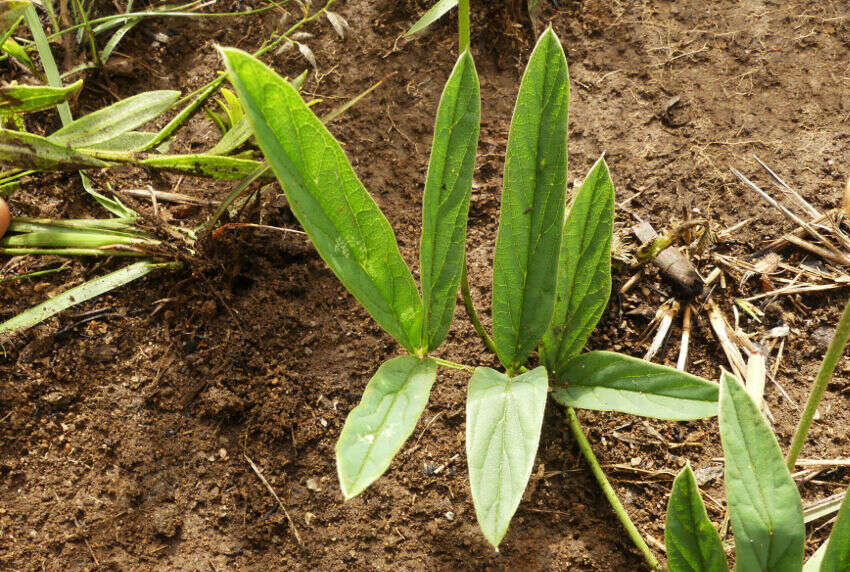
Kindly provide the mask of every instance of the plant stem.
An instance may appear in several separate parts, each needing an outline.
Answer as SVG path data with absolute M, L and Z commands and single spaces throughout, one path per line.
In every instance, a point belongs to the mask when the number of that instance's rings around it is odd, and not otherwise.
M 459 0 L 458 6 L 459 10 L 458 18 L 459 36 L 459 51 L 462 53 L 470 48 L 470 0 Z
M 786 464 L 792 472 L 814 418 L 815 413 L 826 389 L 829 381 L 850 337 L 850 301 L 848 301 L 823 360 L 822 364 L 814 383 L 790 446 L 786 459 Z
M 471 366 L 431 356 L 431 360 L 432 359 L 439 365 L 453 369 L 465 371 L 474 371 L 474 368 Z
M 595 455 L 573 408 L 567 407 L 569 425 L 583 455 L 589 464 L 592 471 L 605 496 L 633 542 L 640 551 L 650 567 L 654 569 L 660 569 L 660 565 L 622 505 Z
M 496 349 L 495 343 L 482 324 L 472 301 L 468 278 L 468 274 L 466 262 L 464 262 L 461 281 L 461 291 L 464 304 L 467 314 L 471 321 L 475 330 L 482 339 L 490 351 L 494 354 L 498 355 Z

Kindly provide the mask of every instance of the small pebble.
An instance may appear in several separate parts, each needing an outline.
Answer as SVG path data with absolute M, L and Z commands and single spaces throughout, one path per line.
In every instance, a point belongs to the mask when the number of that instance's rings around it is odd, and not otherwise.
M 445 513 L 445 518 L 449 521 L 453 521 L 455 517 L 455 516 L 454 512 L 450 511 L 449 511 Z

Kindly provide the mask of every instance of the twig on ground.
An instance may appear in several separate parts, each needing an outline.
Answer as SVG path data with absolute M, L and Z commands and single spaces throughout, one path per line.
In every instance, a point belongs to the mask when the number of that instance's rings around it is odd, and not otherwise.
M 252 460 L 248 456 L 243 453 L 243 456 L 254 472 L 265 486 L 270 493 L 278 503 L 288 521 L 291 529 L 299 545 L 303 545 L 303 542 L 296 528 L 293 520 L 289 514 L 285 506 L 273 488 L 266 479 Z
M 691 328 L 691 316 L 693 309 L 692 304 L 687 304 L 684 311 L 682 331 L 682 336 L 679 354 L 677 361 L 677 369 L 681 371 L 686 371 L 689 347 L 689 343 Z

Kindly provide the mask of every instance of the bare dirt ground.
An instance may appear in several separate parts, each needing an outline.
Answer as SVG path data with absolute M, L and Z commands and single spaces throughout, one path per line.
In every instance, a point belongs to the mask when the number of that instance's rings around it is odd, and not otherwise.
M 466 373 L 442 371 L 417 430 L 384 477 L 358 498 L 344 503 L 336 482 L 333 448 L 343 422 L 377 365 L 400 350 L 349 296 L 305 240 L 295 235 L 234 229 L 204 243 L 202 268 L 147 278 L 30 331 L 0 351 L 0 567 L 24 570 L 109 569 L 466 569 L 639 570 L 643 566 L 578 453 L 558 406 L 550 404 L 534 477 L 499 553 L 494 552 L 477 530 L 463 457 Z M 837 207 L 850 166 L 850 7 L 844 2 L 562 0 L 541 10 L 563 41 L 571 67 L 570 181 L 579 180 L 604 151 L 616 184 L 619 230 L 643 217 L 660 230 L 684 219 L 684 209 L 697 209 L 720 229 L 752 217 L 753 221 L 717 248 L 748 254 L 789 226 L 732 178 L 730 165 L 753 174 L 755 152 L 821 210 Z M 315 109 L 326 112 L 384 77 L 383 86 L 331 125 L 361 178 L 391 221 L 407 261 L 416 268 L 421 198 L 436 102 L 456 56 L 455 26 L 450 18 L 414 41 L 395 41 L 429 3 L 417 0 L 339 0 L 333 8 L 350 21 L 352 34 L 342 42 L 324 19 L 306 26 L 320 69 L 305 84 L 306 97 L 323 99 Z M 482 85 L 483 121 L 468 240 L 471 282 L 479 309 L 488 306 L 504 152 L 513 101 L 533 40 L 529 24 L 496 4 L 476 11 L 472 41 Z M 697 470 L 720 466 L 716 421 L 672 423 L 582 411 L 581 419 L 625 506 L 643 533 L 663 542 L 663 517 L 672 477 L 688 459 Z M 90 75 L 74 110 L 82 113 L 146 89 L 195 89 L 221 70 L 213 43 L 252 49 L 267 38 L 280 14 L 211 21 L 152 20 L 135 28 L 120 46 L 126 70 Z M 743 317 L 744 328 L 758 332 L 783 322 L 793 328 L 776 378 L 798 404 L 804 400 L 825 346 L 818 329 L 835 324 L 846 290 L 775 301 L 761 326 Z M 670 288 L 651 272 L 628 297 L 614 297 L 589 346 L 642 356 L 647 347 L 640 335 Z M 10 199 L 14 214 L 103 216 L 80 188 L 78 176 L 33 176 Z M 803 455 L 817 459 L 848 456 L 850 361 L 842 360 Z M 79 261 L 55 279 L 0 284 L 0 320 L 9 317 L 68 283 L 79 283 L 112 267 Z M 96 175 L 98 185 L 169 190 L 221 199 L 229 185 L 135 171 Z M 472 364 L 493 363 L 460 308 L 442 357 Z M 702 313 L 695 327 L 690 372 L 716 379 L 726 361 Z M 174 152 L 203 151 L 217 140 L 215 126 L 199 113 L 177 137 Z M 771 384 L 766 391 L 780 442 L 787 445 L 798 414 Z M 263 205 L 247 215 L 282 227 L 296 225 L 274 187 L 263 193 Z M 806 502 L 847 489 L 849 471 L 835 470 L 802 487 Z M 308 66 L 295 49 L 268 59 L 280 73 L 295 76 Z M 284 514 L 245 458 L 254 460 L 288 509 L 302 542 L 298 543 Z M 733 297 L 758 290 L 731 281 L 714 295 L 730 316 Z M 723 519 L 722 479 L 706 482 L 711 518 Z M 106 316 L 58 334 L 84 311 L 108 307 Z M 169 207 L 170 216 L 201 222 L 209 212 Z M 658 362 L 675 363 L 679 322 Z M 825 537 L 825 530 L 812 526 L 810 549 Z M 55 129 L 57 118 L 45 113 L 40 128 Z M 165 44 L 152 39 L 156 31 L 169 36 Z M 448 465 L 436 476 L 426 467 Z M 615 290 L 630 276 L 617 274 Z

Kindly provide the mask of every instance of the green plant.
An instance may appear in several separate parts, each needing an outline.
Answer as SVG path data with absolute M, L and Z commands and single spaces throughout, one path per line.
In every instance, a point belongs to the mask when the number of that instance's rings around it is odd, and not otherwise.
M 570 406 L 612 410 L 673 419 L 693 419 L 716 414 L 718 385 L 681 372 L 611 352 L 579 353 L 601 315 L 609 297 L 614 194 L 606 163 L 600 158 L 586 178 L 565 221 L 566 147 L 569 86 L 565 54 L 551 28 L 538 41 L 521 83 L 508 140 L 504 186 L 494 269 L 492 339 L 472 309 L 471 316 L 507 371 L 460 364 L 429 355 L 443 343 L 450 328 L 459 285 L 465 282 L 465 235 L 480 116 L 479 84 L 471 54 L 463 50 L 448 80 L 438 108 L 423 201 L 423 226 L 420 249 L 421 294 L 401 254 L 389 223 L 356 176 L 338 142 L 286 81 L 252 56 L 235 49 L 221 49 L 230 81 L 237 92 L 258 144 L 287 195 L 290 206 L 324 260 L 351 293 L 409 354 L 385 361 L 368 384 L 360 404 L 350 412 L 337 444 L 337 465 L 342 491 L 347 499 L 359 494 L 384 472 L 414 428 L 425 406 L 439 366 L 472 372 L 467 401 L 467 456 L 473 501 L 483 533 L 494 546 L 498 546 L 519 503 L 530 475 L 539 442 L 549 383 L 555 387 L 554 398 Z M 525 365 L 540 341 L 542 366 L 529 370 Z M 646 560 L 658 566 L 645 543 Z M 605 479 L 592 452 L 588 457 Z M 620 518 L 629 519 L 617 502 Z
M 803 509 L 799 493 L 783 458 L 775 436 L 747 391 L 735 376 L 724 372 L 721 381 L 719 416 L 720 433 L 725 457 L 727 502 L 735 535 L 736 569 L 746 571 L 797 572 L 835 572 L 850 570 L 850 497 L 845 498 L 829 539 L 804 566 L 805 525 Z M 715 572 L 728 570 L 721 538 L 709 519 L 692 471 L 687 465 L 675 480 L 668 505 L 665 536 L 669 571 L 674 572 Z

